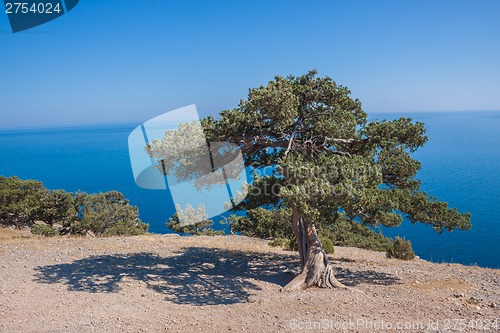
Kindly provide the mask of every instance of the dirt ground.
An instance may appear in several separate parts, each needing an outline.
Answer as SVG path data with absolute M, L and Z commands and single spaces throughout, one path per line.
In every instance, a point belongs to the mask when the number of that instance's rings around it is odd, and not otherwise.
M 267 246 L 267 241 L 237 236 L 197 237 L 163 236 L 159 235 L 117 238 L 34 238 L 27 232 L 0 229 L 0 332 L 230 332 L 309 332 L 318 331 L 343 332 L 500 332 L 500 270 L 464 266 L 456 264 L 434 264 L 418 259 L 408 262 L 385 258 L 385 254 L 358 249 L 337 247 L 331 259 L 340 281 L 364 293 L 341 290 L 311 289 L 299 292 L 281 292 L 280 288 L 290 281 L 298 271 L 298 254 Z

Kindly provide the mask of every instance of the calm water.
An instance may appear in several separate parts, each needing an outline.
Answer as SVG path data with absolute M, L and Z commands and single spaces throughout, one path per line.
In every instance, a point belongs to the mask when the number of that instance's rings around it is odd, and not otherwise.
M 419 178 L 423 180 L 423 189 L 461 211 L 472 212 L 473 229 L 469 231 L 438 234 L 428 226 L 405 223 L 396 229 L 383 229 L 384 234 L 392 236 L 399 235 L 411 240 L 416 253 L 423 258 L 437 262 L 455 262 L 500 268 L 500 233 L 498 213 L 500 207 L 500 112 L 477 112 L 473 113 L 420 113 L 403 115 L 426 123 L 429 137 L 429 143 L 414 155 L 423 165 Z M 121 191 L 135 205 L 140 208 L 140 217 L 150 225 L 150 231 L 160 233 L 169 232 L 164 223 L 173 212 L 171 197 L 167 191 L 144 190 L 137 187 L 134 182 L 128 155 L 127 141 L 128 135 L 138 124 L 24 131 L 0 131 L 0 175 L 41 180 L 48 188 L 75 191 L 97 192 L 115 189 Z M 376 114 L 369 118 L 392 119 L 401 116 L 392 114 Z

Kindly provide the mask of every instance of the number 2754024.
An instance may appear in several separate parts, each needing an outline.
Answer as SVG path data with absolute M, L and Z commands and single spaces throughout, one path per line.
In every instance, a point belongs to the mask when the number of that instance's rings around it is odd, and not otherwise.
M 62 9 L 61 8 L 60 3 L 52 4 L 54 3 L 43 3 L 45 2 L 34 3 L 12 2 L 5 3 L 6 7 L 6 14 L 57 14 L 61 13 Z

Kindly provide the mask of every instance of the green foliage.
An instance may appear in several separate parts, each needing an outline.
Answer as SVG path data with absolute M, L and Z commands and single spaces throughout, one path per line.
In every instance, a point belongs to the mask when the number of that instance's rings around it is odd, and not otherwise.
M 0 176 L 0 224 L 13 225 L 20 229 L 26 226 L 31 226 L 35 220 L 39 217 L 41 212 L 43 199 L 48 195 L 49 191 L 43 187 L 42 183 L 37 181 L 31 180 L 23 181 L 16 177 L 7 178 Z
M 183 226 L 180 223 L 177 219 L 177 214 L 174 214 L 169 220 L 166 225 L 167 227 L 171 229 L 175 232 L 188 234 L 195 235 L 203 235 L 210 236 L 219 235 L 223 235 L 225 231 L 217 231 L 213 229 L 213 221 L 209 220 L 206 220 Z
M 18 228 L 33 226 L 32 233 L 50 236 L 59 231 L 52 227 L 55 222 L 63 226 L 60 232 L 64 234 L 82 235 L 90 231 L 99 236 L 124 235 L 138 235 L 146 233 L 148 225 L 143 223 L 139 220 L 137 207 L 131 206 L 121 193 L 112 191 L 106 193 L 92 194 L 80 193 L 76 195 L 62 190 L 51 191 L 45 188 L 41 182 L 32 180 L 25 181 L 15 177 L 8 178 L 0 176 L 0 224 L 9 225 L 14 225 Z M 48 225 L 33 225 L 36 220 L 44 221 Z
M 177 213 L 172 216 L 166 224 L 166 226 L 176 232 L 184 233 L 194 235 L 202 235 L 211 236 L 224 234 L 224 231 L 215 231 L 213 228 L 213 221 L 208 219 L 208 216 L 203 205 L 199 206 L 196 210 L 189 204 L 183 211 L 178 204 L 176 206 Z M 197 221 L 199 222 L 192 222 Z
M 276 238 L 269 242 L 269 246 L 280 247 L 284 249 L 284 250 L 293 251 L 297 251 L 298 247 L 297 248 L 297 243 L 295 239 L 283 238 Z
M 248 211 L 246 216 L 231 216 L 230 222 L 231 224 L 231 229 L 235 231 L 251 237 L 266 238 L 283 239 L 291 239 L 293 235 L 290 227 L 291 215 L 291 210 L 287 209 L 265 209 L 260 207 Z
M 41 207 L 39 218 L 40 220 L 44 221 L 50 225 L 57 223 L 62 225 L 68 223 L 76 218 L 75 203 L 73 194 L 62 190 L 54 190 L 45 195 L 42 199 L 40 203 Z
M 411 260 L 415 258 L 415 254 L 412 248 L 411 243 L 409 240 L 407 241 L 402 238 L 398 237 L 396 237 L 395 241 L 391 247 L 387 250 L 386 255 L 389 258 L 394 258 L 402 260 Z
M 330 238 L 322 236 L 319 236 L 319 239 L 322 245 L 324 251 L 328 254 L 334 254 L 334 244 L 332 240 Z
M 59 230 L 58 230 L 54 228 L 49 225 L 38 224 L 34 224 L 31 228 L 31 231 L 33 234 L 48 237 L 52 237 L 58 235 L 59 235 Z
M 291 250 L 297 250 L 296 240 L 290 228 L 291 210 L 282 208 L 269 210 L 262 208 L 257 208 L 248 211 L 246 216 L 230 216 L 231 229 L 247 236 L 271 239 L 270 246 L 279 246 Z M 346 219 L 343 215 L 325 218 L 318 226 L 318 234 L 324 247 L 323 239 L 328 239 L 332 242 L 332 246 L 345 246 L 362 248 L 377 251 L 385 251 L 392 245 L 393 240 L 357 222 Z
M 77 212 L 78 219 L 69 222 L 63 225 L 71 234 L 85 234 L 88 230 L 99 236 L 110 236 L 121 235 L 125 236 L 138 235 L 146 233 L 148 225 L 141 222 L 138 216 L 138 208 L 130 205 L 128 200 L 125 199 L 122 193 L 114 191 L 104 193 L 92 194 L 80 193 L 75 196 L 75 205 Z
M 377 251 L 385 251 L 392 245 L 393 241 L 391 238 L 382 236 L 381 232 L 377 233 L 368 227 L 357 222 L 348 220 L 344 218 L 338 218 L 337 221 L 322 227 L 319 231 L 319 235 L 324 235 L 331 239 L 336 246 L 355 247 Z

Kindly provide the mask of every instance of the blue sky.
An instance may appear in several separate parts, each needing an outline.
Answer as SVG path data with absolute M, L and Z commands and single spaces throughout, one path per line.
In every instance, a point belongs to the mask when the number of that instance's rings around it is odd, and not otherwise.
M 367 112 L 397 112 L 479 110 L 500 110 L 500 0 L 463 1 L 274 1 L 108 0 L 82 0 L 75 9 L 58 19 L 33 29 L 14 34 L 10 31 L 7 16 L 0 12 L 0 129 L 28 127 L 107 123 L 142 122 L 167 111 L 190 104 L 196 104 L 201 115 L 214 114 L 223 109 L 235 107 L 241 98 L 245 98 L 248 88 L 264 84 L 276 75 L 301 74 L 316 68 L 321 76 L 329 75 L 338 83 L 349 87 L 354 97 L 359 98 Z

